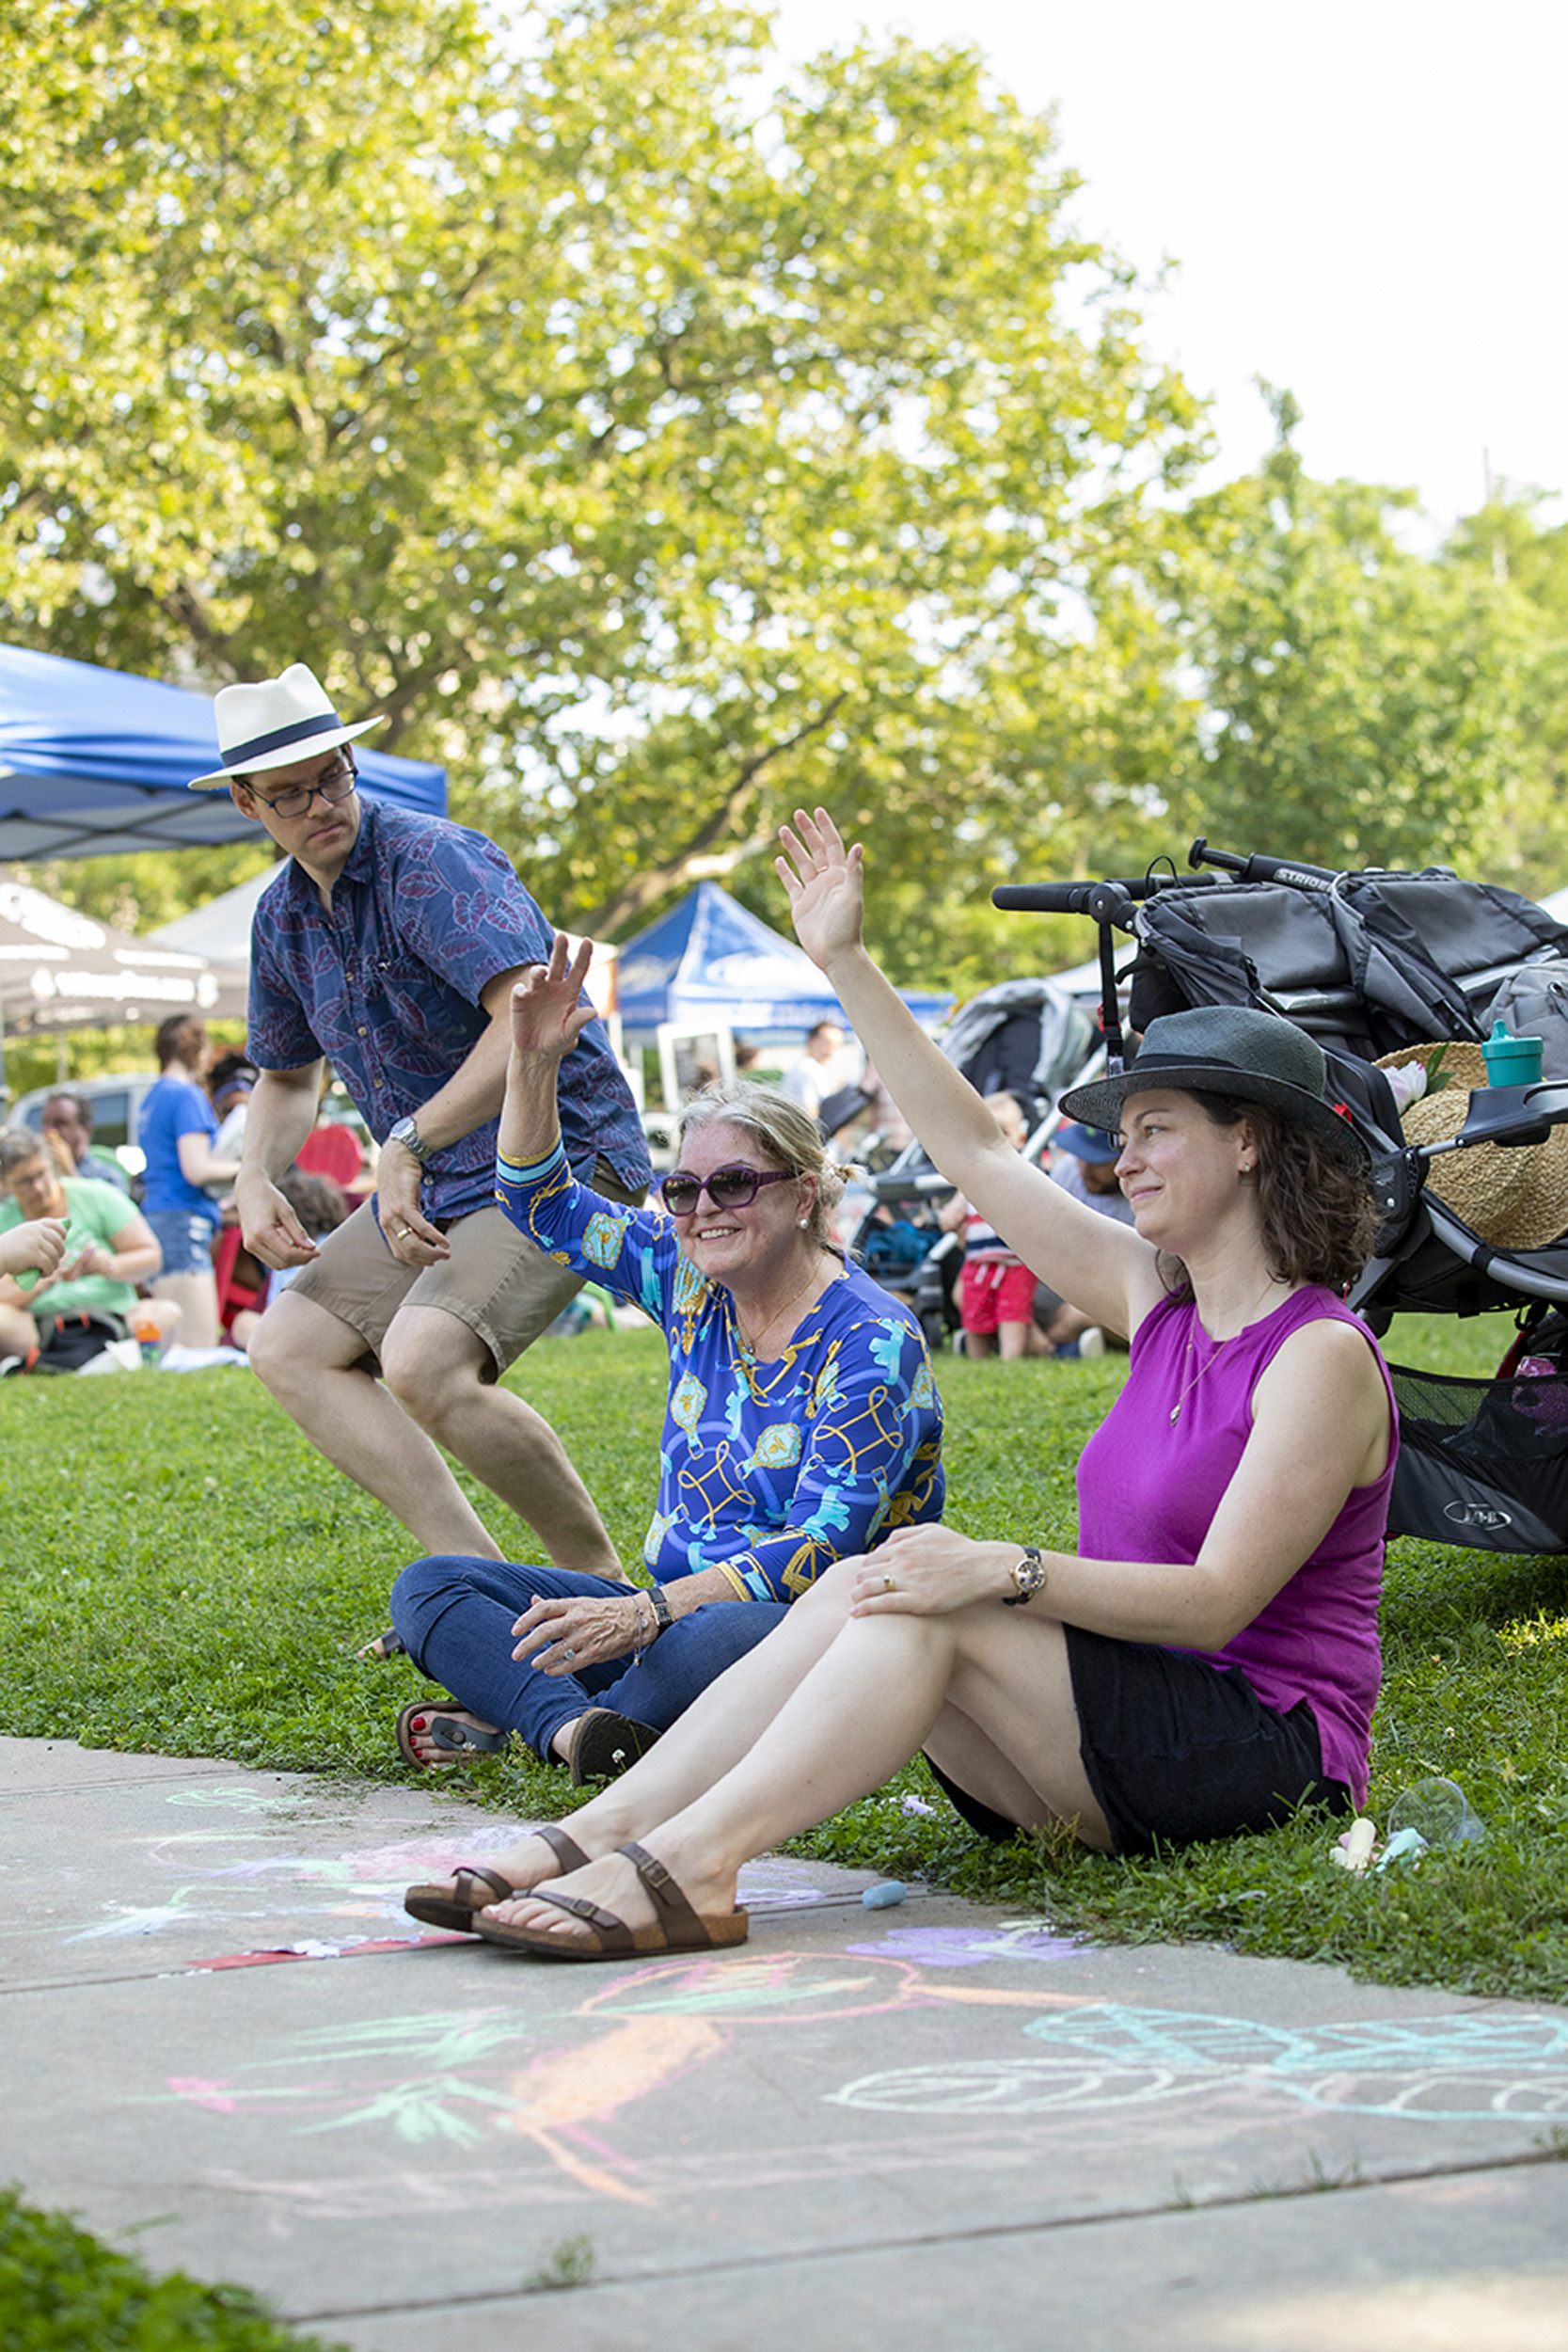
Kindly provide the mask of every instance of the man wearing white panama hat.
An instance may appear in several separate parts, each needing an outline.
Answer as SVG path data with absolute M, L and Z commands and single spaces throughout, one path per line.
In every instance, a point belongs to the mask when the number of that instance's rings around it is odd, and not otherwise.
M 249 1053 L 258 1069 L 236 1192 L 246 1248 L 270 1267 L 302 1269 L 257 1327 L 250 1358 L 267 1387 L 329 1459 L 388 1506 L 426 1551 L 501 1556 L 436 1450 L 436 1439 L 532 1527 L 554 1565 L 617 1576 L 620 1566 L 594 1504 L 549 1424 L 496 1380 L 578 1290 L 580 1281 L 522 1239 L 495 1204 L 495 1136 L 510 1043 L 510 992 L 528 965 L 548 961 L 554 932 L 497 847 L 476 832 L 360 799 L 349 744 L 379 720 L 344 723 L 310 669 L 296 662 L 276 678 L 222 689 L 214 700 L 222 765 L 192 785 L 228 788 L 240 813 L 261 824 L 289 859 L 258 903 L 252 941 Z M 309 1132 L 327 1059 L 382 1147 L 376 1196 L 318 1247 L 304 1231 L 277 1185 Z M 600 1024 L 592 1024 L 562 1072 L 562 1131 L 577 1170 L 611 1197 L 638 1201 L 652 1175 L 634 1104 Z

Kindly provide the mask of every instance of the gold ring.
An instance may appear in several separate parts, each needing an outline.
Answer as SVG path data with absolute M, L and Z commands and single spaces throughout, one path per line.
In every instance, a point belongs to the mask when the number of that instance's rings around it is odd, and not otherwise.
M 409 1238 L 411 1234 L 411 1229 L 404 1226 L 394 1230 L 394 1238 Z
M 891 1592 L 895 1587 L 894 1580 L 890 1574 L 884 1574 L 883 1582 L 884 1592 Z

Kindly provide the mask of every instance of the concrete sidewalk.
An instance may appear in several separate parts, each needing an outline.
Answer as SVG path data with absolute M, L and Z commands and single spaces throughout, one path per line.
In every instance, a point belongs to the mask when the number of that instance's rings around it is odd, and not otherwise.
M 892 1912 L 862 1907 L 867 1875 L 771 1859 L 747 1873 L 752 1942 L 713 1959 L 553 1967 L 419 1930 L 400 1908 L 403 1886 L 507 1843 L 515 1826 L 424 1783 L 395 1789 L 0 1740 L 0 1861 L 9 1899 L 0 1932 L 0 2173 L 163 2268 L 244 2280 L 293 2320 L 364 2352 L 499 2352 L 559 2327 L 580 2352 L 680 2338 L 702 2352 L 834 2352 L 887 2334 L 906 2352 L 973 2342 L 1112 2352 L 1149 2342 L 1274 2352 L 1568 2352 L 1568 2012 L 1360 1986 L 1333 1970 L 1243 1959 L 1218 1949 L 1074 1946 L 1043 1925 L 917 1890 Z M 591 2261 L 591 2280 L 551 2299 L 542 2287 Z

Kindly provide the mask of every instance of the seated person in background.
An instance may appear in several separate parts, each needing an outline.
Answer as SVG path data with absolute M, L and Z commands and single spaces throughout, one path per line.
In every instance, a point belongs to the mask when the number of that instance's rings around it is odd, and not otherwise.
M 1117 1170 L 1120 1148 L 1117 1138 L 1076 1121 L 1060 1127 L 1051 1139 L 1050 1177 L 1094 1212 L 1130 1225 L 1134 1220 L 1132 1208 L 1122 1193 Z M 1106 1336 L 1080 1310 L 1067 1303 L 1057 1292 L 1042 1282 L 1034 1290 L 1033 1319 L 1052 1354 L 1090 1359 L 1106 1353 Z
M 426 1765 L 465 1743 L 494 1745 L 515 1729 L 542 1759 L 559 1757 L 579 1781 L 639 1754 L 735 1659 L 763 1641 L 837 1558 L 872 1549 L 895 1529 L 941 1517 L 941 1408 L 918 1323 L 832 1246 L 830 1218 L 840 1186 L 810 1117 L 778 1091 L 740 1081 L 696 1098 L 682 1112 L 678 1168 L 661 1181 L 666 1215 L 608 1201 L 572 1179 L 556 1127 L 555 1073 L 593 1009 L 578 1003 L 588 949 L 570 960 L 559 937 L 549 968 L 534 967 L 514 993 L 515 1039 L 499 1130 L 499 1194 L 508 1216 L 543 1248 L 662 1325 L 671 1359 L 657 1504 L 642 1553 L 655 1584 L 469 1558 L 426 1558 L 404 1571 L 392 1597 L 393 1626 L 415 1662 L 471 1710 L 467 1725 L 437 1705 L 407 1709 L 400 1732 L 409 1759 Z
M 832 1019 L 819 1020 L 809 1031 L 803 1051 L 786 1072 L 782 1086 L 787 1097 L 800 1104 L 813 1120 L 819 1118 L 823 1102 L 842 1083 L 836 1072 L 844 1053 L 845 1040 L 843 1028 Z
M 117 1159 L 91 1151 L 93 1115 L 90 1097 L 63 1090 L 47 1098 L 40 1116 L 40 1130 L 52 1149 L 60 1175 L 110 1184 L 128 1197 L 130 1188 L 128 1176 Z
M 960 1315 L 966 1354 L 974 1359 L 990 1356 L 995 1343 L 1004 1360 L 1013 1360 L 1033 1352 L 1036 1279 L 1032 1272 L 961 1194 L 956 1194 L 940 1211 L 939 1221 L 944 1231 L 964 1232 L 964 1256 L 960 1278 Z M 1011 1093 L 1001 1089 L 982 1099 L 1010 1148 L 1022 1152 L 1028 1136 L 1021 1106 Z
M 179 1328 L 179 1309 L 166 1301 L 139 1301 L 135 1285 L 157 1274 L 161 1255 L 154 1234 L 123 1193 L 90 1180 L 61 1178 L 42 1138 L 23 1130 L 0 1136 L 0 1238 L 34 1220 L 57 1220 L 66 1227 L 65 1248 L 34 1285 L 8 1274 L 0 1279 L 0 1355 L 28 1359 L 49 1337 L 43 1324 L 89 1313 L 113 1319 L 123 1337 L 132 1312 L 146 1315 L 157 1327 L 161 1343 L 166 1344 Z
M 240 1053 L 221 1055 L 206 1074 L 205 1084 L 218 1125 L 211 1146 L 214 1158 L 221 1162 L 237 1162 L 241 1154 L 249 1103 L 259 1073 Z
M 218 1122 L 199 1080 L 210 1055 L 205 1025 L 192 1014 L 177 1014 L 166 1020 L 156 1031 L 155 1047 L 162 1075 L 145 1097 L 138 1116 L 138 1142 L 145 1155 L 144 1206 L 148 1223 L 161 1248 L 163 1263 L 156 1284 L 157 1297 L 181 1309 L 184 1343 L 191 1347 L 212 1347 L 219 1339 L 216 1287 L 213 1268 L 213 1244 L 221 1216 L 214 1192 L 234 1183 L 239 1161 L 220 1161 L 213 1148 Z
M 861 944 L 861 864 L 821 810 L 784 832 L 794 923 L 942 1172 L 1098 1322 L 1132 1335 L 1128 1382 L 1079 1461 L 1080 1552 L 1051 1550 L 929 1525 L 897 1530 L 879 1552 L 829 1569 L 775 1633 L 706 1691 L 660 1743 L 553 1835 L 531 1834 L 494 1858 L 502 1883 L 537 1889 L 471 1912 L 479 1933 L 520 1951 L 589 1961 L 737 1944 L 748 1931 L 735 1896 L 740 1864 L 870 1792 L 923 1747 L 961 1813 L 986 1836 L 1064 1823 L 1088 1848 L 1118 1855 L 1263 1829 L 1307 1802 L 1344 1814 L 1364 1798 L 1379 1666 L 1377 1610 L 1397 1436 L 1390 1382 L 1371 1335 L 1338 1295 L 1370 1250 L 1374 1219 L 1367 1152 L 1328 1095 L 1322 1049 L 1283 1017 L 1229 1006 L 1186 1010 L 1152 1021 L 1132 1070 L 1071 1090 L 1066 1106 L 1123 1138 L 1118 1167 L 1136 1228 L 1094 1216 L 1008 1148 L 979 1101 L 909 1013 Z

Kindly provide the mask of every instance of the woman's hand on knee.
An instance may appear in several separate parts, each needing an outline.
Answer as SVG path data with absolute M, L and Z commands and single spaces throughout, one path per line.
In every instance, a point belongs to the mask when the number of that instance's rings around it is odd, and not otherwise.
M 640 1629 L 645 1631 L 649 1610 L 633 1593 L 612 1591 L 604 1597 L 579 1597 L 536 1599 L 513 1626 L 515 1645 L 511 1656 L 550 1675 L 573 1675 L 587 1666 L 626 1656 L 637 1646 Z
M 850 1615 L 902 1614 L 941 1614 L 980 1602 L 1000 1602 L 1015 1591 L 1011 1570 L 1021 1551 L 1018 1544 L 977 1541 L 941 1525 L 927 1525 L 895 1531 L 877 1550 L 859 1562 Z

